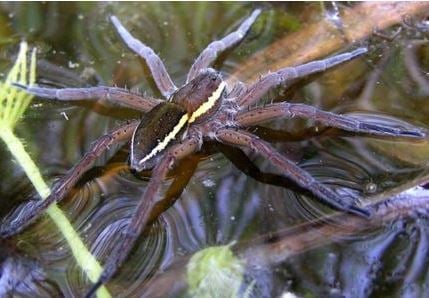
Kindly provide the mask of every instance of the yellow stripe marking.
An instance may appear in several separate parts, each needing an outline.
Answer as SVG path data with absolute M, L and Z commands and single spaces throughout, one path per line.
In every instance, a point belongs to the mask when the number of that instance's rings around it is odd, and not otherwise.
M 190 117 L 186 114 L 182 116 L 182 117 L 177 124 L 169 134 L 161 141 L 155 146 L 151 152 L 138 162 L 141 165 L 147 161 L 166 148 L 169 143 L 173 140 L 180 131 L 188 122 L 191 123 L 195 121 L 199 117 L 211 109 L 215 104 L 217 100 L 221 97 L 222 93 L 226 86 L 226 82 L 221 82 L 217 89 L 213 92 L 211 96 L 195 111 L 194 111 Z
M 173 140 L 179 132 L 185 125 L 188 121 L 190 117 L 186 114 L 182 116 L 182 117 L 177 124 L 169 134 L 161 141 L 155 146 L 151 152 L 138 162 L 141 165 L 148 160 L 153 157 L 158 153 L 165 149 L 169 142 Z
M 222 93 L 226 86 L 226 83 L 222 81 L 218 87 L 208 99 L 206 102 L 205 102 L 195 111 L 193 113 L 189 119 L 189 123 L 193 122 L 199 117 L 211 109 L 215 104 L 222 94 Z

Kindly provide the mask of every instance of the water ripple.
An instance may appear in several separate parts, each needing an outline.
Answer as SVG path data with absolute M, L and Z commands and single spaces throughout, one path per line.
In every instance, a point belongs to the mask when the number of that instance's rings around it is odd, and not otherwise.
M 134 198 L 112 195 L 105 199 L 101 208 L 97 209 L 86 218 L 80 229 L 84 231 L 83 234 L 87 243 L 91 243 L 91 250 L 98 260 L 104 261 L 109 258 L 120 240 L 120 235 L 125 230 L 138 202 Z M 114 292 L 128 293 L 129 294 L 134 293 L 140 286 L 141 282 L 145 280 L 163 258 L 165 242 L 165 231 L 163 227 L 156 222 L 140 239 L 134 248 L 133 253 L 123 266 L 118 276 L 109 288 Z M 67 272 L 67 280 L 74 292 L 82 294 L 80 289 L 85 289 L 89 286 L 83 272 L 77 278 L 76 273 L 79 269 L 73 264 Z

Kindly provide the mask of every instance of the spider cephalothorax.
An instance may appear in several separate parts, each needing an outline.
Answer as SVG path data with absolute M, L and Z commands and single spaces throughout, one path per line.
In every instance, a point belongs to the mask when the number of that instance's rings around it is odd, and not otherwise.
M 250 150 L 262 156 L 287 177 L 300 187 L 308 190 L 316 198 L 336 209 L 362 216 L 371 216 L 369 211 L 355 205 L 353 201 L 344 199 L 325 185 L 318 181 L 292 161 L 283 156 L 268 143 L 245 129 L 273 119 L 299 117 L 312 119 L 324 125 L 354 132 L 371 134 L 377 136 L 407 137 L 420 139 L 426 136 L 425 130 L 420 128 L 392 127 L 359 120 L 354 118 L 323 111 L 311 106 L 285 102 L 275 103 L 254 107 L 261 97 L 271 89 L 293 80 L 324 71 L 366 53 L 367 49 L 361 48 L 325 59 L 293 67 L 285 68 L 265 75 L 251 85 L 241 84 L 227 87 L 219 73 L 209 67 L 216 59 L 220 53 L 233 47 L 242 41 L 261 11 L 256 9 L 237 29 L 220 40 L 212 42 L 200 55 L 190 69 L 185 85 L 178 89 L 169 76 L 161 60 L 151 49 L 131 35 L 122 25 L 116 17 L 110 18 L 117 31 L 127 45 L 145 60 L 161 93 L 165 97 L 164 101 L 140 96 L 122 88 L 104 87 L 53 89 L 34 86 L 20 86 L 36 96 L 59 100 L 84 100 L 105 99 L 146 113 L 141 120 L 130 121 L 96 140 L 82 160 L 54 185 L 51 196 L 9 224 L 2 224 L 0 232 L 2 237 L 8 237 L 17 233 L 39 216 L 52 202 L 61 200 L 91 166 L 97 157 L 115 143 L 131 140 L 130 167 L 136 170 L 152 169 L 152 176 L 140 201 L 118 245 L 106 263 L 104 272 L 89 293 L 90 295 L 102 284 L 107 282 L 114 274 L 127 257 L 135 241 L 150 221 L 150 214 L 157 202 L 156 195 L 167 174 L 177 161 L 199 150 L 205 139 Z
M 131 168 L 140 171 L 152 168 L 162 156 L 162 152 L 172 144 L 177 143 L 181 139 L 189 124 L 196 123 L 208 118 L 219 109 L 222 101 L 222 96 L 226 85 L 219 73 L 212 69 L 204 69 L 196 77 L 172 94 L 170 100 L 159 104 L 145 115 L 135 130 L 131 139 L 130 164 Z
M 215 110 L 221 103 L 221 97 L 226 85 L 219 72 L 218 72 L 213 69 L 209 68 L 203 70 L 193 79 L 175 92 L 171 97 L 170 101 L 179 105 L 185 108 L 189 115 L 194 114 L 194 121 L 198 118 L 204 118 L 205 115 L 210 115 L 210 112 Z M 201 111 L 197 112 L 198 108 Z

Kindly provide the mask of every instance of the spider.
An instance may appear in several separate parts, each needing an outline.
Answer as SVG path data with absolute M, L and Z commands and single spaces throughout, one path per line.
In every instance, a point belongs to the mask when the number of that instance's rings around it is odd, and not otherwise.
M 300 187 L 306 189 L 324 203 L 338 210 L 366 217 L 371 216 L 370 211 L 344 199 L 331 189 L 318 181 L 292 161 L 281 155 L 272 145 L 246 130 L 247 127 L 275 119 L 299 117 L 314 120 L 324 125 L 338 128 L 343 130 L 380 136 L 401 137 L 420 139 L 426 136 L 425 130 L 420 128 L 391 127 L 358 120 L 354 118 L 323 111 L 308 105 L 283 102 L 267 104 L 262 106 L 254 106 L 269 90 L 279 86 L 286 87 L 294 80 L 325 71 L 367 53 L 366 48 L 361 48 L 345 53 L 293 67 L 287 67 L 265 75 L 253 84 L 247 85 L 240 83 L 229 87 L 219 72 L 209 67 L 220 54 L 238 45 L 244 38 L 253 24 L 261 13 L 261 9 L 256 9 L 239 26 L 236 30 L 222 38 L 209 44 L 198 57 L 193 64 L 182 87 L 176 87 L 161 60 L 153 50 L 132 36 L 115 16 L 111 16 L 111 20 L 117 32 L 127 46 L 145 60 L 159 90 L 166 100 L 147 98 L 122 88 L 101 86 L 85 88 L 70 88 L 58 89 L 35 86 L 15 85 L 38 97 L 62 101 L 106 99 L 111 102 L 129 107 L 144 113 L 141 119 L 129 121 L 94 141 L 85 155 L 66 175 L 55 183 L 51 195 L 24 215 L 7 225 L 2 226 L 0 232 L 3 238 L 12 236 L 27 226 L 45 211 L 51 203 L 60 201 L 90 168 L 98 157 L 113 144 L 130 141 L 129 167 L 137 171 L 152 169 L 151 178 L 117 246 L 106 263 L 103 273 L 89 291 L 87 297 L 92 296 L 99 286 L 108 282 L 128 256 L 135 242 L 149 222 L 149 215 L 156 202 L 156 196 L 164 179 L 177 162 L 187 156 L 200 150 L 204 141 L 212 141 L 253 151 L 266 159 L 286 176 Z

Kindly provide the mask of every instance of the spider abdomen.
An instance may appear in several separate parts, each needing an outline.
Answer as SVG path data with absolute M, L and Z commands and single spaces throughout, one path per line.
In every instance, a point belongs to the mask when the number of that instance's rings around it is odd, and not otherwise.
M 169 102 L 165 102 L 160 104 L 144 115 L 140 123 L 134 132 L 131 141 L 130 167 L 138 171 L 151 168 L 155 165 L 165 149 L 178 140 L 186 129 L 189 117 L 185 109 L 177 104 Z
M 226 85 L 219 73 L 211 69 L 206 69 L 190 82 L 175 92 L 172 96 L 171 101 L 159 104 L 145 115 L 134 132 L 131 142 L 130 167 L 138 171 L 152 168 L 157 162 L 162 155 L 163 151 L 180 138 L 188 125 L 199 120 L 203 120 L 217 110 L 221 102 L 221 98 Z

